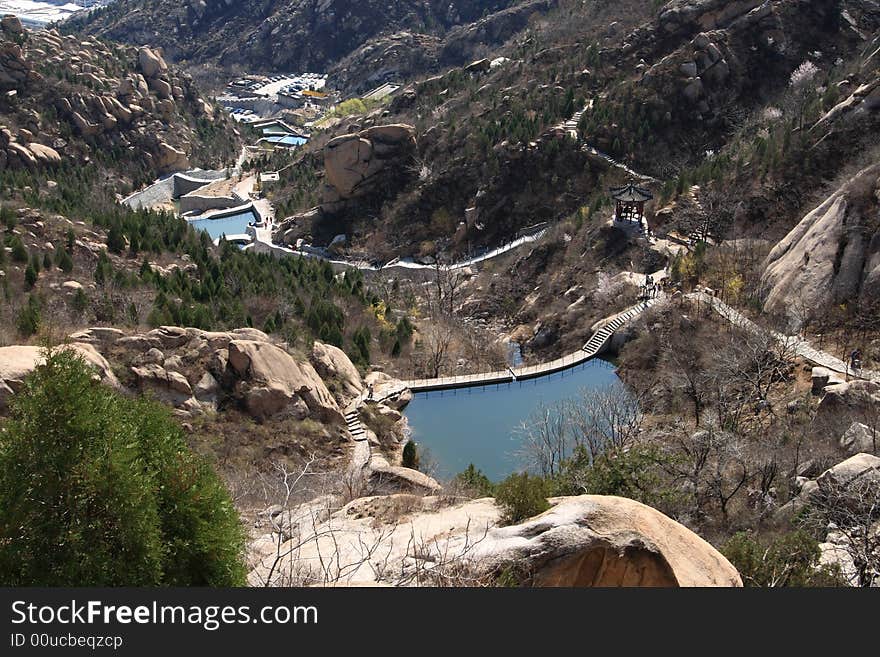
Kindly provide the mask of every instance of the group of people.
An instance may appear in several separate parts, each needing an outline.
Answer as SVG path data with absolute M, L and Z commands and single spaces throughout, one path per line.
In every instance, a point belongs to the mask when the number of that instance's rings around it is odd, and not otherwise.
M 657 283 L 655 283 L 652 275 L 646 275 L 645 283 L 643 287 L 644 291 L 644 298 L 655 298 L 661 293 L 663 282 L 667 279 L 664 279 Z

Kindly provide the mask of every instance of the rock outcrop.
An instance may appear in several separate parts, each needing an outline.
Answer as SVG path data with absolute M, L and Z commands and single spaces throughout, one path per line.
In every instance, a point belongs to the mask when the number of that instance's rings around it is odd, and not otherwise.
M 10 346 L 0 348 L 0 412 L 6 411 L 11 397 L 23 387 L 25 377 L 32 372 L 45 361 L 43 348 L 34 346 Z M 73 344 L 62 348 L 71 350 L 79 356 L 96 371 L 96 376 L 104 383 L 116 389 L 121 389 L 120 384 L 107 360 L 92 346 L 86 344 Z
M 141 73 L 148 79 L 155 79 L 168 71 L 168 67 L 164 59 L 160 53 L 148 47 L 141 47 L 138 51 L 138 62 Z
M 870 453 L 880 451 L 880 426 L 869 426 L 860 422 L 854 422 L 841 437 L 840 442 L 840 447 L 848 454 L 854 455 L 860 453 Z
M 420 494 L 435 494 L 442 490 L 442 486 L 433 478 L 417 470 L 400 466 L 392 466 L 386 458 L 375 453 L 369 461 L 369 483 L 372 490 L 376 492 L 385 492 L 389 490 L 396 492 L 410 492 Z
M 807 215 L 770 253 L 765 261 L 762 282 L 768 291 L 764 305 L 766 311 L 788 316 L 792 326 L 799 320 L 794 314 L 796 308 L 805 307 L 821 313 L 834 305 L 852 300 L 863 294 L 876 298 L 880 275 L 880 222 L 878 212 L 880 205 L 880 165 L 874 165 L 860 172 Z
M 813 422 L 814 430 L 836 440 L 856 422 L 875 426 L 880 425 L 880 384 L 871 381 L 855 380 L 849 382 L 826 386 L 825 394 L 820 402 Z
M 373 190 L 387 177 L 381 174 L 391 174 L 408 162 L 415 152 L 416 144 L 414 127 L 408 125 L 397 124 L 372 127 L 355 134 L 345 135 L 330 140 L 324 148 L 324 163 L 327 183 L 324 190 L 324 211 L 336 211 L 345 201 L 364 195 Z
M 245 411 L 258 421 L 291 417 L 301 420 L 311 418 L 331 426 L 344 424 L 339 405 L 322 378 L 309 362 L 296 359 L 259 330 L 247 328 L 218 332 L 172 326 L 163 326 L 139 335 L 125 335 L 119 328 L 93 327 L 70 335 L 71 349 L 82 355 L 98 372 L 104 382 L 122 390 L 109 361 L 128 371 L 128 384 L 139 392 L 172 406 L 181 417 L 191 417 L 214 411 L 222 404 L 230 404 Z M 313 357 L 337 392 L 341 404 L 350 402 L 363 388 L 357 371 L 340 349 L 318 343 Z M 0 412 L 4 411 L 8 397 L 21 388 L 23 377 L 40 362 L 42 352 L 37 346 L 0 347 Z
M 871 484 L 876 490 L 880 491 L 880 457 L 864 453 L 854 455 L 823 472 L 816 480 L 819 492 L 828 492 L 845 490 L 857 485 Z
M 313 346 L 311 357 L 311 361 L 318 373 L 325 381 L 329 381 L 331 386 L 336 384 L 338 388 L 337 398 L 344 402 L 355 398 L 363 392 L 364 387 L 359 372 L 345 353 L 337 347 L 316 341 Z
M 407 170 L 416 151 L 416 140 L 414 127 L 403 124 L 372 126 L 356 133 L 339 136 L 330 140 L 323 149 L 323 161 L 326 181 L 322 187 L 322 202 L 319 206 L 286 218 L 278 224 L 273 233 L 273 242 L 297 247 L 299 239 L 319 229 L 322 223 L 343 215 L 348 208 L 356 207 L 361 211 L 366 207 L 380 204 L 397 193 L 410 175 Z
M 215 121 L 214 112 L 199 96 L 191 78 L 169 66 L 160 52 L 150 48 L 110 47 L 97 40 L 83 40 L 71 35 L 62 36 L 56 29 L 33 31 L 11 25 L 0 30 L 0 91 L 15 101 L 4 109 L 3 121 L 10 129 L 0 126 L 0 170 L 7 167 L 29 169 L 57 166 L 64 159 L 87 161 L 94 149 L 105 149 L 121 154 L 114 159 L 136 158 L 138 167 L 159 174 L 190 168 L 188 154 L 197 149 L 203 139 L 197 132 L 197 121 Z M 237 139 L 231 135 L 212 137 L 211 149 L 228 147 L 227 157 L 232 155 Z
M 295 536 L 284 536 L 282 550 L 292 549 L 291 557 L 282 564 L 275 563 L 278 546 L 273 534 L 260 535 L 252 544 L 250 584 L 280 585 L 326 583 L 325 575 L 342 584 L 359 583 L 405 585 L 428 585 L 455 581 L 456 573 L 469 581 L 490 581 L 506 568 L 521 575 L 523 583 L 541 586 L 742 586 L 739 574 L 724 557 L 697 535 L 652 508 L 624 498 L 594 496 L 555 498 L 551 510 L 518 526 L 497 527 L 499 512 L 491 497 L 445 507 L 442 498 L 400 494 L 357 499 L 338 509 L 322 507 L 319 514 L 309 507 L 304 514 L 290 512 L 297 518 Z M 335 554 L 338 549 L 339 562 L 352 565 L 342 572 L 320 570 L 318 555 Z M 370 564 L 369 554 L 382 553 L 385 567 L 379 570 Z
M 233 340 L 228 345 L 228 364 L 237 376 L 236 390 L 251 414 L 260 421 L 281 415 L 289 415 L 299 419 L 314 415 L 325 420 L 342 421 L 342 416 L 336 402 L 324 383 L 310 364 L 295 361 L 286 351 L 273 344 L 246 340 Z

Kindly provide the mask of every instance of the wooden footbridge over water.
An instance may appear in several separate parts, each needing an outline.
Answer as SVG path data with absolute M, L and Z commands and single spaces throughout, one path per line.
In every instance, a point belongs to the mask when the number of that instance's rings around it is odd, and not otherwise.
M 410 389 L 413 393 L 457 389 L 508 383 L 538 378 L 574 367 L 594 358 L 601 353 L 609 341 L 614 332 L 652 306 L 659 302 L 659 297 L 641 302 L 616 315 L 605 319 L 583 347 L 578 351 L 548 362 L 531 366 L 514 367 L 492 372 L 405 381 L 393 391 L 382 391 L 381 397 L 385 398 L 397 394 L 404 389 Z

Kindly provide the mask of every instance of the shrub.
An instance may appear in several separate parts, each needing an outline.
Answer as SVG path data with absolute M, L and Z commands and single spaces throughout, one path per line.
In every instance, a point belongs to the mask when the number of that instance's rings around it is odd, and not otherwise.
M 777 537 L 765 543 L 744 532 L 737 533 L 723 546 L 722 553 L 739 570 L 745 587 L 807 587 L 840 586 L 845 584 L 837 568 L 819 565 L 820 550 L 817 541 L 804 530 L 796 530 Z
M 72 272 L 74 265 L 72 257 L 65 249 L 58 247 L 56 250 L 54 260 L 57 267 L 66 273 Z
M 403 448 L 402 461 L 403 467 L 409 468 L 417 470 L 419 468 L 420 460 L 418 454 L 417 445 L 412 441 L 408 441 Z
M 121 254 L 125 247 L 126 246 L 124 234 L 119 224 L 115 223 L 109 229 L 106 242 L 108 250 L 112 253 Z
M 79 288 L 72 297 L 70 303 L 73 310 L 78 314 L 82 314 L 88 306 L 88 297 L 82 288 Z
M 493 496 L 494 492 L 494 485 L 485 474 L 471 463 L 468 467 L 454 478 L 453 483 L 455 487 L 467 493 L 476 497 L 486 497 Z
M 547 499 L 547 484 L 543 478 L 536 476 L 529 476 L 526 472 L 513 474 L 497 485 L 495 492 L 496 503 L 502 508 L 501 523 L 506 524 L 514 524 L 537 515 L 551 507 Z
M 669 458 L 652 445 L 635 445 L 628 449 L 611 450 L 592 459 L 584 448 L 579 447 L 571 458 L 564 461 L 561 474 L 554 480 L 554 495 L 576 495 L 580 494 L 609 495 L 625 497 L 662 509 L 668 508 L 678 500 L 674 488 L 666 485 L 661 475 L 662 467 Z
M 38 279 L 38 273 L 32 262 L 31 264 L 30 262 L 25 270 L 24 276 L 25 280 L 26 288 L 29 289 L 33 288 L 36 283 Z
M 228 586 L 244 584 L 243 531 L 228 494 L 216 475 L 187 448 L 182 431 L 164 408 L 153 402 L 127 399 L 92 380 L 92 372 L 80 357 L 68 349 L 47 352 L 46 362 L 27 378 L 24 389 L 13 399 L 11 417 L 0 434 L 0 580 L 4 586 Z
M 20 310 L 16 318 L 16 328 L 23 337 L 30 337 L 38 332 L 42 320 L 41 315 L 41 303 L 37 297 L 32 294 L 28 297 L 27 303 Z
M 24 263 L 28 261 L 29 257 L 27 249 L 19 237 L 15 236 L 11 244 L 12 253 L 11 253 L 13 261 L 20 263 Z

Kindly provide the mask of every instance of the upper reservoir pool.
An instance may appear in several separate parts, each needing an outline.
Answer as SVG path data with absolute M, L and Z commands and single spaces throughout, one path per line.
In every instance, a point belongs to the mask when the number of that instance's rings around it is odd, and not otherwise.
M 252 210 L 248 210 L 241 213 L 225 217 L 214 219 L 209 218 L 192 220 L 190 222 L 194 229 L 206 231 L 214 241 L 224 235 L 228 236 L 245 234 L 248 224 L 256 220 L 256 216 Z
M 405 411 L 412 433 L 411 437 L 422 451 L 427 450 L 438 468 L 434 474 L 441 480 L 448 480 L 472 463 L 492 480 L 497 481 L 524 467 L 517 453 L 521 446 L 517 429 L 539 406 L 577 397 L 580 390 L 605 388 L 618 381 L 615 367 L 607 361 L 595 359 L 575 368 L 541 378 L 514 383 L 448 391 L 416 394 Z

